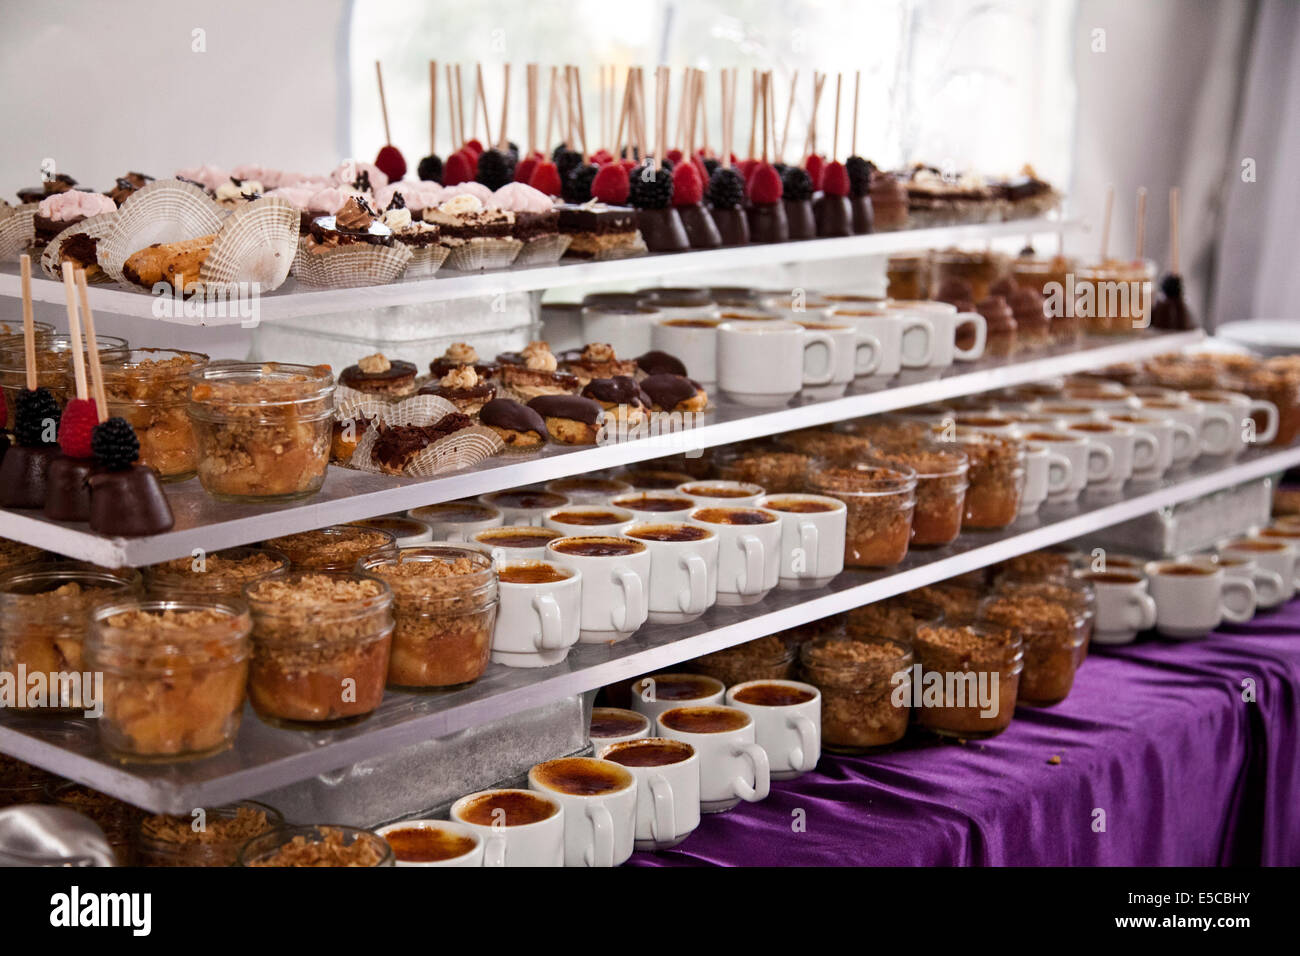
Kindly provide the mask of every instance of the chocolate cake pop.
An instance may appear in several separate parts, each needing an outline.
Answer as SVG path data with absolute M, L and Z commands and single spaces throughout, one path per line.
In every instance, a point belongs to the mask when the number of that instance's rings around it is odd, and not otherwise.
M 831 237 L 848 236 L 853 234 L 853 213 L 848 197 L 850 190 L 850 183 L 845 166 L 836 160 L 826 165 L 822 178 L 822 194 L 815 205 L 816 227 L 817 235 L 821 237 Z
M 676 252 L 690 249 L 690 244 L 677 209 L 672 206 L 673 190 L 673 177 L 667 170 L 650 160 L 631 174 L 628 202 L 638 210 L 637 224 L 648 249 L 653 252 Z
M 672 204 L 677 211 L 686 234 L 690 248 L 697 249 L 719 248 L 722 244 L 722 238 L 713 219 L 703 207 L 703 182 L 695 163 L 687 162 L 678 165 L 672 172 L 673 190 Z
M 761 162 L 754 170 L 749 180 L 749 192 L 750 205 L 747 211 L 749 230 L 752 242 L 760 243 L 775 243 L 789 241 L 789 227 L 783 203 L 783 186 L 779 175 L 770 163 Z
M 813 205 L 813 183 L 809 173 L 798 167 L 787 167 L 782 174 L 782 201 L 788 223 L 789 237 L 792 241 L 816 238 L 817 226 L 814 216 Z
M 90 499 L 90 526 L 92 530 L 108 535 L 135 536 L 161 533 L 174 526 L 174 517 L 157 475 L 151 468 L 136 463 L 139 456 L 139 443 L 132 427 L 125 419 L 114 417 L 96 426 L 92 435 L 92 446 L 99 469 L 89 477 Z
M 35 353 L 35 331 L 31 294 L 31 255 L 23 254 L 20 259 L 26 381 L 25 389 L 17 393 L 15 401 L 15 437 L 17 444 L 6 452 L 0 466 L 0 506 L 22 508 L 42 508 L 46 496 L 49 461 L 59 452 L 56 444 L 59 413 L 58 405 L 51 393 L 37 384 Z

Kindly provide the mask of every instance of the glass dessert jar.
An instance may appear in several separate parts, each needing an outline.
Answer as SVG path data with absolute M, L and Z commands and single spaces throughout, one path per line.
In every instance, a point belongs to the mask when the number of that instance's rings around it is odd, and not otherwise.
M 819 638 L 803 645 L 800 652 L 800 662 L 803 678 L 818 688 L 822 695 L 822 745 L 825 750 L 841 753 L 864 753 L 893 744 L 905 735 L 910 717 L 912 650 L 907 646 L 882 637 L 866 639 Z
M 253 547 L 235 547 L 197 557 L 182 557 L 150 566 L 144 569 L 146 587 L 151 596 L 182 600 L 242 600 L 244 587 L 269 578 L 282 577 L 290 571 L 289 557 L 272 549 Z
M 107 751 L 122 760 L 163 762 L 209 755 L 231 746 L 238 731 L 248 674 L 250 620 L 245 605 L 202 601 L 131 601 L 99 607 L 94 613 L 85 653 L 89 667 L 104 674 L 103 713 L 98 722 L 101 743 Z
M 1024 654 L 1020 637 L 1002 629 L 974 623 L 960 625 L 946 624 L 918 627 L 914 647 L 915 657 L 922 670 L 917 719 L 920 725 L 940 735 L 971 739 L 995 736 L 1008 726 L 1013 716 Z
M 888 444 L 876 447 L 875 454 L 886 463 L 910 468 L 916 472 L 915 510 L 912 519 L 910 545 L 914 547 L 936 547 L 951 543 L 959 534 L 962 526 L 968 482 L 969 461 L 965 451 L 952 444 L 945 446 L 935 442 L 916 442 L 907 444 Z
M 410 689 L 454 687 L 471 683 L 482 675 L 490 660 L 492 638 L 499 601 L 497 575 L 491 557 L 478 549 L 435 544 L 404 548 L 394 555 L 372 556 L 357 563 L 359 572 L 382 579 L 393 593 L 395 626 L 387 678 L 388 685 Z
M 180 481 L 193 476 L 196 470 L 197 452 L 193 429 L 187 411 L 190 375 L 207 367 L 209 357 L 203 353 L 154 348 L 131 350 L 122 363 L 104 369 L 104 385 L 109 416 L 123 417 L 133 426 L 140 445 L 140 463 L 154 468 L 164 481 Z
M 1272 402 L 1278 408 L 1278 423 L 1276 436 L 1270 444 L 1277 446 L 1290 445 L 1300 433 L 1300 369 L 1274 367 L 1254 369 L 1243 376 L 1241 390 L 1255 400 Z M 1262 423 L 1257 421 L 1257 427 Z
M 866 458 L 850 466 L 818 461 L 810 468 L 808 487 L 811 492 L 837 498 L 845 503 L 847 510 L 847 525 L 845 547 L 845 564 L 854 567 L 887 567 L 897 565 L 907 554 L 916 499 L 917 474 L 910 467 L 892 465 L 876 458 Z
M 1025 445 L 1019 439 L 959 427 L 954 437 L 957 444 L 966 452 L 969 461 L 968 482 L 964 504 L 963 530 L 984 530 L 1005 528 L 1015 522 L 1019 512 L 1025 477 Z
M 313 570 L 351 572 L 362 559 L 374 556 L 392 557 L 398 553 L 395 536 L 392 532 L 377 528 L 354 525 L 334 525 L 310 531 L 269 539 L 264 546 L 287 556 L 294 570 Z
M 1040 600 L 1059 605 L 1070 610 L 1078 619 L 1082 639 L 1073 649 L 1077 667 L 1086 656 L 1094 625 L 1096 608 L 1095 589 L 1088 578 L 1072 576 L 1054 576 L 1031 580 L 1016 580 L 1003 577 L 996 582 L 996 593 L 1018 601 Z M 1113 561 L 1117 566 L 1120 559 L 1115 557 Z
M 49 690 L 57 700 L 18 700 L 15 710 L 84 710 L 80 680 L 72 676 L 87 674 L 83 648 L 90 629 L 91 611 L 98 605 L 138 596 L 143 592 L 140 573 L 133 569 L 112 570 L 81 562 L 65 561 L 18 567 L 0 576 L 0 673 L 19 686 L 27 686 L 17 678 L 20 667 L 28 674 L 67 675 Z
M 871 453 L 871 442 L 860 435 L 818 427 L 786 433 L 776 437 L 775 444 L 781 449 L 820 460 L 824 463 L 832 462 L 849 464 Z
M 73 394 L 72 357 L 72 341 L 68 335 L 53 334 L 42 340 L 38 334 L 36 360 L 38 386 L 47 388 L 61 408 Z M 21 327 L 19 324 L 17 341 L 13 347 L 0 346 L 0 389 L 3 393 L 7 414 L 6 428 L 12 429 L 17 395 L 26 388 L 26 366 Z M 99 335 L 97 341 L 101 365 L 106 373 L 126 360 L 130 350 L 126 340 L 113 336 Z
M 806 476 L 811 457 L 799 452 L 781 450 L 775 447 L 742 447 L 716 450 L 713 456 L 717 479 L 760 485 L 770 494 L 801 492 L 805 486 Z
M 0 350 L 7 350 L 11 348 L 23 349 L 24 345 L 24 330 L 21 318 L 14 320 L 0 320 Z M 54 336 L 54 329 L 52 325 L 42 322 L 33 322 L 34 341 L 38 350 L 48 346 L 48 341 Z
M 202 809 L 189 816 L 152 815 L 141 819 L 136 832 L 135 848 L 137 865 L 155 867 L 227 867 L 236 864 L 240 848 L 253 838 L 284 825 L 283 815 L 272 807 L 256 801 L 245 800 L 219 807 Z
M 328 367 L 279 364 L 230 363 L 210 366 L 192 374 L 188 410 L 198 447 L 197 473 L 204 490 L 217 499 L 232 501 L 292 500 L 313 495 L 324 481 L 331 443 L 334 378 Z
M 1087 331 L 1102 334 L 1133 334 L 1149 327 L 1156 267 L 1151 260 L 1107 260 L 1077 269 L 1076 278 L 1076 299 L 1074 306 Z
M 395 855 L 387 841 L 371 831 L 347 826 L 282 826 L 249 840 L 238 852 L 238 865 L 242 867 L 390 867 L 395 865 Z
M 888 258 L 887 271 L 887 298 L 905 301 L 916 301 L 928 299 L 930 288 L 929 274 L 931 267 L 927 251 L 892 255 Z
M 697 658 L 688 665 L 691 671 L 715 678 L 727 686 L 753 680 L 766 680 L 789 679 L 793 674 L 798 643 L 780 634 L 772 634 Z
M 1006 560 L 997 566 L 996 579 L 999 583 L 1006 581 L 1023 581 L 1030 582 L 1042 580 L 1046 578 L 1064 578 L 1072 574 L 1076 568 L 1081 566 L 1082 553 L 1065 550 L 1044 549 L 1016 556 Z
M 904 594 L 851 609 L 844 615 L 846 634 L 859 640 L 873 638 L 886 638 L 899 644 L 910 647 L 914 640 L 916 631 L 921 625 L 935 626 L 945 618 L 942 606 L 917 597 L 914 592 Z
M 0 538 L 0 574 L 24 565 L 43 561 L 50 557 L 49 553 L 40 548 L 16 541 Z
M 1003 269 L 1003 256 L 987 251 L 965 251 L 950 249 L 931 252 L 931 260 L 933 269 L 932 288 L 938 289 L 946 284 L 962 283 L 970 289 L 971 301 L 978 302 L 988 297 L 991 285 L 996 281 Z
M 382 579 L 354 574 L 292 571 L 287 577 L 267 579 L 245 588 L 245 598 L 252 613 L 253 655 L 248 684 L 249 700 L 260 719 L 277 726 L 313 728 L 357 720 L 371 713 L 382 701 L 393 633 L 392 591 Z
M 1076 670 L 1082 658 L 1081 649 L 1087 644 L 1089 616 L 1081 610 L 1040 597 L 999 591 L 982 602 L 976 615 L 980 621 L 1008 631 L 1022 639 L 1024 660 L 1017 697 L 1019 703 L 1037 706 L 1049 706 L 1064 700 L 1071 690 Z

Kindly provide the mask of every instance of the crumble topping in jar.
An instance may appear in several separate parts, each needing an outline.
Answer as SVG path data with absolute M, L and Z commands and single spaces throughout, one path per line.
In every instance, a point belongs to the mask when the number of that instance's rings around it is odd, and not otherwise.
M 806 475 L 811 459 L 808 455 L 796 452 L 754 449 L 746 449 L 730 455 L 716 454 L 715 459 L 719 479 L 761 485 L 769 494 L 801 492 L 805 485 Z
M 871 443 L 866 439 L 857 435 L 834 431 L 824 428 L 813 428 L 784 434 L 777 437 L 777 444 L 789 451 L 838 463 L 852 463 L 871 453 Z
M 689 670 L 715 678 L 727 686 L 753 680 L 787 679 L 792 676 L 797 646 L 779 634 L 772 634 L 703 656 L 690 662 Z
M 260 581 L 244 590 L 252 613 L 254 654 L 248 682 L 249 700 L 257 714 L 267 722 L 289 726 L 307 724 L 315 726 L 362 717 L 373 711 L 382 700 L 393 630 L 392 592 L 382 580 L 337 572 L 294 572 L 285 577 Z
M 203 809 L 202 817 L 158 815 L 146 816 L 140 823 L 137 839 L 137 863 L 144 866 L 205 866 L 222 867 L 234 865 L 237 859 L 239 848 L 250 840 L 283 824 L 283 816 L 274 808 L 252 801 L 242 801 L 233 805 Z
M 1073 564 L 1069 554 L 1063 551 L 1041 550 L 1016 556 L 1005 561 L 999 567 L 998 580 L 1033 581 L 1048 577 L 1062 577 L 1073 573 Z
M 361 867 L 392 866 L 394 857 L 391 849 L 383 839 L 368 831 L 347 827 L 322 826 L 318 827 L 282 827 L 249 841 L 239 853 L 239 862 L 245 867 Z
M 241 599 L 244 587 L 257 581 L 286 574 L 290 563 L 288 557 L 279 552 L 265 548 L 235 547 L 197 557 L 180 557 L 145 568 L 148 586 L 151 593 L 176 597 L 180 596 Z
M 104 673 L 103 715 L 98 722 L 103 747 L 122 759 L 178 759 L 210 754 L 231 745 L 239 727 L 248 669 L 250 620 L 243 607 L 210 602 L 149 601 L 103 607 L 95 612 L 86 654 L 89 666 Z
M 287 556 L 295 570 L 318 570 L 351 571 L 360 560 L 375 555 L 391 555 L 396 553 L 395 535 L 385 530 L 355 525 L 335 525 L 319 529 L 270 539 L 264 545 Z
M 936 625 L 944 618 L 944 612 L 938 604 L 924 602 L 912 592 L 851 609 L 844 615 L 846 634 L 860 640 L 871 638 L 886 638 L 904 646 L 910 646 L 914 640 L 916 631 L 921 625 Z
M 88 817 L 102 830 L 120 866 L 131 866 L 134 862 L 132 836 L 144 815 L 143 811 L 113 797 L 78 783 L 69 781 L 53 785 L 48 791 L 51 801 L 56 805 L 71 809 Z
M 1004 730 L 1012 720 L 1023 663 L 1023 650 L 1020 637 L 1002 629 L 972 624 L 968 625 L 921 626 L 917 631 L 914 644 L 916 659 L 920 665 L 922 685 L 917 716 L 919 725 L 941 735 L 970 739 L 994 736 Z
M 864 459 L 852 467 L 817 462 L 810 468 L 808 486 L 810 491 L 839 499 L 847 506 L 847 524 L 845 546 L 845 565 L 853 567 L 888 567 L 900 563 L 906 555 L 910 541 L 917 477 L 913 470 L 902 466 L 892 467 L 876 459 Z
M 1079 650 L 1088 640 L 1085 615 L 1067 605 L 1036 596 L 994 596 L 981 603 L 979 618 L 1018 635 L 1024 644 L 1024 665 L 1017 697 L 1021 703 L 1042 706 L 1054 704 L 1068 697 L 1079 661 Z
M 910 715 L 912 651 L 905 646 L 884 638 L 857 639 L 817 638 L 801 647 L 800 660 L 804 678 L 822 693 L 822 745 L 831 752 L 860 753 L 895 743 L 905 735 Z M 904 705 L 896 706 L 895 691 L 901 681 Z
M 988 530 L 1005 528 L 1014 523 L 1018 516 L 1025 477 L 1025 450 L 1023 442 L 1015 439 L 959 428 L 955 439 L 969 458 L 968 486 L 962 529 Z
M 917 443 L 906 444 L 887 444 L 879 446 L 875 453 L 880 459 L 890 464 L 914 470 L 917 474 L 916 501 L 911 530 L 911 545 L 919 547 L 941 546 L 951 543 L 960 534 L 968 485 L 967 476 L 969 465 L 967 455 L 958 448 L 940 446 L 933 442 Z
M 477 549 L 446 546 L 417 546 L 401 549 L 397 556 L 383 556 L 362 562 L 364 571 L 384 579 L 394 594 L 395 627 L 388 673 L 388 684 L 409 688 L 449 687 L 469 683 L 481 676 L 489 662 L 498 601 L 496 572 L 490 557 Z
M 223 500 L 289 500 L 314 495 L 324 481 L 332 435 L 334 377 L 327 366 L 234 363 L 208 367 L 191 375 L 189 414 L 198 444 L 198 476 L 206 492 Z
M 123 364 L 104 369 L 104 385 L 109 415 L 123 417 L 133 426 L 140 444 L 140 463 L 154 468 L 164 480 L 179 481 L 193 476 L 197 466 L 197 445 L 187 409 L 191 373 L 206 368 L 209 357 L 201 353 L 163 349 L 146 348 L 133 350 Z
M 0 538 L 0 574 L 25 564 L 29 564 L 43 559 L 48 553 L 42 549 L 16 541 Z

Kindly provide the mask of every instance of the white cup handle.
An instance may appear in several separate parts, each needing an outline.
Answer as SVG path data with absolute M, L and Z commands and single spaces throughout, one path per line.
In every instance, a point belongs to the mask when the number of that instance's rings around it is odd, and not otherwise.
M 612 613 L 612 622 L 616 631 L 634 631 L 643 624 L 647 616 L 646 595 L 640 576 L 629 569 L 624 568 L 614 571 L 615 578 L 622 587 L 624 594 L 624 603 L 621 609 L 615 608 Z
M 1253 581 L 1240 578 L 1226 579 L 1223 583 L 1221 600 L 1223 617 L 1233 623 L 1245 623 L 1253 617 L 1257 604 L 1257 595 Z M 1234 592 L 1244 596 L 1238 607 L 1234 607 L 1229 599 Z
M 880 365 L 883 358 L 883 349 L 878 337 L 869 333 L 858 333 L 855 350 L 855 377 L 867 377 L 875 374 Z M 860 360 L 860 356 L 865 349 L 871 354 L 868 359 L 864 361 Z
M 735 794 L 747 802 L 757 802 L 766 798 L 770 791 L 770 764 L 766 751 L 756 743 L 743 743 L 738 745 L 736 756 L 745 756 L 751 765 L 755 782 L 752 786 L 742 777 L 737 777 L 733 782 Z
M 1228 454 L 1233 449 L 1240 427 L 1234 420 L 1233 414 L 1226 409 L 1215 407 L 1207 407 L 1200 428 L 1202 453 L 1215 457 Z M 1223 427 L 1223 441 L 1216 443 L 1211 441 L 1208 435 L 1216 423 Z
M 1270 443 L 1276 438 L 1279 425 L 1279 412 L 1275 403 L 1265 400 L 1253 400 L 1250 405 L 1249 411 L 1252 415 L 1257 412 L 1263 413 L 1267 422 L 1264 428 L 1264 433 L 1255 435 L 1253 444 L 1260 445 L 1266 445 Z
M 902 365 L 908 368 L 926 368 L 932 364 L 936 347 L 936 336 L 933 324 L 928 320 L 921 318 L 913 318 L 903 323 L 900 341 L 905 340 L 909 332 L 916 328 L 923 331 L 925 344 L 922 355 L 915 359 L 908 359 L 903 355 L 900 360 Z
M 692 554 L 682 557 L 680 564 L 688 572 L 688 588 L 678 594 L 679 609 L 684 613 L 693 614 L 703 612 L 707 606 L 708 565 L 700 554 Z
M 1253 573 L 1253 579 L 1256 587 L 1258 603 L 1270 607 L 1280 602 L 1284 593 L 1284 583 L 1281 575 L 1276 572 L 1263 568 L 1257 567 Z
M 1155 467 L 1159 458 L 1159 442 L 1150 432 L 1141 431 L 1135 433 L 1134 456 L 1134 471 L 1142 472 Z M 1141 449 L 1147 450 L 1145 456 L 1140 453 Z
M 792 576 L 817 578 L 818 574 L 819 534 L 817 526 L 812 521 L 804 521 L 799 524 L 799 533 L 800 547 L 805 557 L 806 570 L 801 574 L 794 574 L 793 567 L 791 568 Z
M 651 835 L 654 841 L 660 843 L 675 839 L 675 813 L 673 792 L 671 786 L 665 777 L 660 774 L 653 774 L 647 778 L 647 784 L 652 798 L 653 806 L 650 821 Z
M 1089 483 L 1099 483 L 1107 481 L 1111 478 L 1114 472 L 1114 451 L 1109 446 L 1090 442 L 1088 453 L 1088 473 L 1087 478 Z M 1099 467 L 1094 467 L 1094 463 L 1098 461 L 1102 463 Z
M 1147 593 L 1133 593 L 1131 597 L 1130 607 L 1134 613 L 1128 616 L 1131 622 L 1130 627 L 1135 630 L 1147 630 L 1155 625 L 1157 610 L 1154 599 Z
M 820 752 L 820 743 L 817 725 L 807 715 L 797 714 L 788 719 L 789 726 L 799 734 L 800 744 L 790 752 L 790 760 L 792 767 L 801 772 L 810 772 L 815 768 Z
M 836 343 L 829 334 L 822 332 L 805 332 L 803 339 L 803 352 L 805 356 L 809 349 L 822 345 L 826 350 L 826 362 L 824 372 L 809 375 L 805 375 L 803 382 L 804 386 L 817 386 L 829 384 L 834 377 L 835 367 Z
M 955 329 L 967 324 L 972 324 L 975 328 L 975 342 L 967 349 L 955 348 L 954 354 L 955 360 L 966 361 L 975 361 L 984 355 L 987 336 L 987 321 L 981 314 L 974 312 L 961 312 L 956 318 Z
M 1201 453 L 1195 430 L 1190 426 L 1181 422 L 1173 422 L 1174 466 L 1180 466 L 1193 460 Z
M 758 593 L 763 590 L 764 570 L 764 549 L 762 541 L 753 535 L 744 535 L 739 538 L 739 542 L 744 551 L 745 569 L 742 577 L 737 583 L 738 594 L 746 595 Z
M 537 650 L 557 650 L 565 647 L 559 606 L 553 595 L 544 593 L 535 595 L 532 603 L 540 622 L 540 630 L 534 645 Z
M 1048 494 L 1056 494 L 1064 491 L 1069 488 L 1073 479 L 1073 466 L 1069 459 L 1063 455 L 1056 453 L 1049 453 L 1048 460 Z
M 587 810 L 587 817 L 591 821 L 593 830 L 593 843 L 584 852 L 584 862 L 591 867 L 612 867 L 614 863 L 614 837 L 612 816 L 608 808 L 602 805 L 588 805 Z
M 483 867 L 504 867 L 507 841 L 505 835 L 501 833 L 494 833 L 486 840 Z

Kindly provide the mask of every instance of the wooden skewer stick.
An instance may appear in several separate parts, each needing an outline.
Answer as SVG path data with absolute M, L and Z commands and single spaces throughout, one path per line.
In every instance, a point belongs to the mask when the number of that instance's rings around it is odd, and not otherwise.
M 623 144 L 623 135 L 629 107 L 631 84 L 631 71 L 630 67 L 624 85 L 624 91 L 617 122 L 617 129 L 613 143 L 613 157 L 615 161 L 620 160 Z
M 430 155 L 436 155 L 437 111 L 437 93 L 438 65 L 436 60 L 431 60 L 429 64 L 430 78 Z
M 857 135 L 859 104 L 860 69 L 855 72 L 854 86 L 853 109 L 851 140 L 850 147 L 850 155 L 853 156 L 857 155 L 856 145 Z
M 787 106 L 787 110 L 780 141 L 777 151 L 778 159 L 784 163 L 785 150 L 788 138 L 790 124 L 793 113 L 793 107 L 797 88 L 798 72 L 797 68 L 792 74 Z
M 762 149 L 761 158 L 764 163 L 768 162 L 768 128 L 767 119 L 768 85 L 769 75 L 765 72 L 762 76 L 760 86 L 761 91 L 760 93 L 762 104 L 761 108 L 762 112 Z
M 698 79 L 698 106 L 700 117 L 700 124 L 701 130 L 700 134 L 701 146 L 707 156 L 709 152 L 709 130 L 707 104 L 707 72 L 703 70 L 697 71 Z
M 1141 261 L 1143 257 L 1145 234 L 1145 220 L 1147 201 L 1147 191 L 1145 187 L 1139 187 L 1137 194 L 1137 216 L 1136 231 L 1135 260 Z
M 575 64 L 574 69 L 574 92 L 577 105 L 578 131 L 584 157 L 589 156 L 585 124 L 585 113 L 580 72 L 580 68 Z
M 837 73 L 837 79 L 835 93 L 834 128 L 833 133 L 833 143 L 831 161 L 838 161 L 838 139 L 842 80 L 842 73 Z
M 32 271 L 30 255 L 24 253 L 20 258 L 22 309 L 24 336 L 26 387 L 28 391 L 34 391 L 38 386 L 36 367 L 34 319 L 31 286 Z
M 385 143 L 391 145 L 391 137 L 382 76 L 382 71 L 380 61 L 376 59 L 375 66 L 378 84 L 378 90 L 380 99 L 381 111 L 385 135 Z
M 86 335 L 86 346 L 89 354 L 92 385 L 100 423 L 108 418 L 105 390 L 94 322 L 93 313 L 89 306 L 88 297 L 85 290 L 86 282 L 84 270 L 78 270 L 76 279 L 81 293 Z
M 557 91 L 556 84 L 557 68 L 553 65 L 550 69 L 550 91 L 548 101 L 548 112 L 545 136 L 542 149 L 547 152 L 553 148 L 552 135 L 557 103 Z
M 1171 250 L 1170 271 L 1174 274 L 1179 274 L 1180 254 L 1180 231 L 1179 227 L 1180 221 L 1180 188 L 1176 186 L 1171 188 L 1170 196 L 1171 236 Z
M 1110 184 L 1107 188 L 1104 210 L 1100 249 L 1100 261 L 1104 264 L 1107 260 L 1108 244 L 1114 200 L 1114 186 Z
M 464 122 L 463 78 L 460 64 L 455 64 L 456 105 L 455 106 L 457 138 L 459 142 L 458 149 L 468 143 Z
M 503 69 L 503 94 L 500 127 L 497 145 L 502 152 L 506 151 L 508 142 L 507 135 L 507 122 L 510 93 L 510 86 L 511 64 L 506 62 Z
M 85 360 L 81 339 L 77 300 L 77 288 L 74 278 L 74 266 L 69 262 L 63 262 L 62 270 L 70 335 L 73 354 L 75 393 L 75 398 L 86 399 L 87 391 Z
M 776 125 L 775 78 L 774 71 L 768 70 L 768 87 L 767 116 L 771 139 L 773 157 L 780 159 L 776 156 L 777 146 Z
M 801 159 L 816 151 L 816 123 L 821 94 L 828 74 L 820 74 L 814 71 L 813 95 L 813 101 L 807 133 Z
M 482 119 L 484 123 L 484 140 L 491 142 L 491 126 L 486 98 L 482 67 L 481 62 L 476 64 L 476 96 L 482 112 Z
M 751 70 L 751 129 L 748 153 L 748 158 L 753 158 L 755 154 L 756 138 L 756 127 L 759 92 L 759 84 L 757 70 Z

